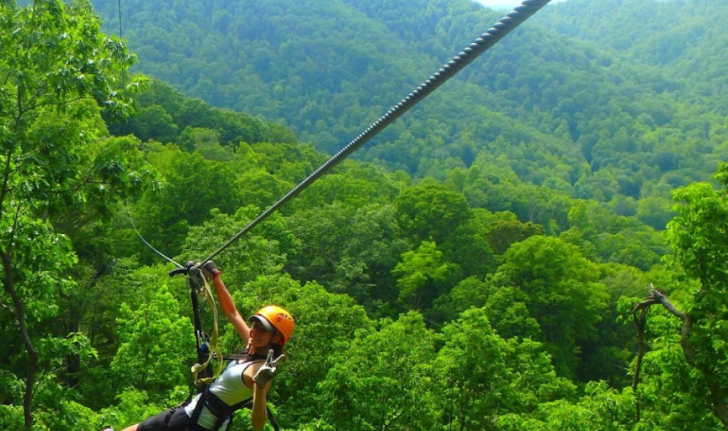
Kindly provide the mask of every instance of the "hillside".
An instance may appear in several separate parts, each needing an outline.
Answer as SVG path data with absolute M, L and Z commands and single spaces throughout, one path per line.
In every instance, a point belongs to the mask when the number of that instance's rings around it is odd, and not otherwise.
M 544 185 L 576 197 L 600 200 L 656 198 L 666 207 L 671 189 L 695 180 L 708 180 L 725 151 L 726 132 L 722 118 L 710 108 L 719 102 L 698 91 L 699 87 L 654 61 L 633 61 L 634 53 L 614 48 L 593 37 L 560 34 L 576 16 L 586 29 L 604 33 L 595 21 L 603 18 L 605 26 L 633 10 L 629 1 L 613 0 L 598 3 L 573 1 L 547 8 L 545 15 L 525 24 L 372 142 L 358 157 L 420 177 L 429 176 L 444 179 L 452 168 L 478 166 L 481 170 Z M 129 0 L 122 3 L 123 34 L 140 57 L 139 70 L 173 85 L 189 96 L 198 97 L 218 107 L 230 108 L 289 126 L 303 140 L 330 154 L 338 150 L 501 16 L 468 1 L 422 0 L 404 4 L 396 2 L 343 0 L 296 3 L 277 1 L 206 2 L 189 0 L 166 3 Z M 118 3 L 107 0 L 94 1 L 110 32 L 118 32 Z M 653 26 L 663 26 L 676 3 L 649 3 L 662 20 Z
M 667 75 L 683 78 L 686 84 L 708 98 L 707 102 L 719 109 L 725 116 L 728 106 L 720 96 L 728 82 L 724 72 L 728 66 L 728 60 L 724 54 L 728 45 L 728 38 L 721 26 L 728 18 L 728 9 L 723 1 L 717 0 L 674 0 L 659 2 L 648 0 L 625 0 L 601 2 L 582 0 L 571 0 L 543 11 L 536 21 L 549 25 L 561 34 L 596 43 L 624 54 L 634 62 L 662 67 Z

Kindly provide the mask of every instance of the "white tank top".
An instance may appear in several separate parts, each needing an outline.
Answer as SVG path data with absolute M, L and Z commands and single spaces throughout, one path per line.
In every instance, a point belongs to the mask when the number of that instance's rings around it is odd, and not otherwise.
M 243 380 L 243 374 L 248 367 L 253 364 L 263 362 L 263 360 L 257 359 L 243 362 L 232 361 L 221 375 L 211 383 L 209 390 L 224 402 L 231 406 L 253 397 L 253 390 L 247 387 Z M 213 429 L 217 419 L 207 407 L 203 407 L 198 420 L 198 424 L 206 429 Z M 197 394 L 185 408 L 186 414 L 191 417 L 196 406 L 202 394 Z M 229 422 L 229 417 L 221 426 L 220 431 L 227 430 Z

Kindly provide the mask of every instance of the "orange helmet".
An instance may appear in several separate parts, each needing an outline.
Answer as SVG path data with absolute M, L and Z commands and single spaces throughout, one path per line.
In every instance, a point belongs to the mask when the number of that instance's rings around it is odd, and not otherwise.
M 272 332 L 277 331 L 282 337 L 278 344 L 284 345 L 291 337 L 295 327 L 295 321 L 288 311 L 278 306 L 272 305 L 259 309 L 250 319 L 261 323 L 268 331 Z

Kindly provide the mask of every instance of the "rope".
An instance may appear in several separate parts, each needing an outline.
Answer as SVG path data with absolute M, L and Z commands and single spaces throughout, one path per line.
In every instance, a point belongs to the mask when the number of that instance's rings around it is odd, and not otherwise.
M 235 241 L 269 216 L 307 187 L 384 129 L 483 53 L 498 42 L 505 36 L 547 4 L 551 0 L 525 0 L 522 4 L 502 18 L 485 33 L 476 39 L 444 65 L 428 79 L 397 104 L 390 109 L 341 150 L 279 200 L 206 258 L 199 263 L 197 267 L 212 259 Z
M 145 244 L 160 256 L 177 266 L 179 268 L 184 268 L 183 265 L 176 262 L 159 251 L 148 242 L 144 238 L 140 233 L 136 227 L 133 219 L 131 216 L 129 209 L 128 203 L 127 201 L 126 208 L 128 217 L 131 224 L 134 230 L 142 242 Z

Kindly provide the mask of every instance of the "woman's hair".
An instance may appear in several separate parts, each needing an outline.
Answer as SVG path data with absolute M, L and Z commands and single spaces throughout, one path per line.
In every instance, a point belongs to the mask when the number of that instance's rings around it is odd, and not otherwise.
M 273 342 L 269 344 L 269 347 L 273 350 L 274 354 L 274 359 L 277 358 L 284 353 L 284 346 L 283 346 L 278 343 L 273 343 Z

